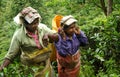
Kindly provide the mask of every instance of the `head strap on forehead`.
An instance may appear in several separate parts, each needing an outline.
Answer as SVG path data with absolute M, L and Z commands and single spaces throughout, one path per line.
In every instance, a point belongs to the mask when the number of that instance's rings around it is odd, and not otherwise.
M 37 10 L 36 10 L 31 7 L 27 7 L 25 8 L 21 11 L 21 13 L 24 17 L 25 16 L 29 13 L 32 12 L 37 12 Z
M 73 17 L 70 17 L 68 18 L 64 21 L 61 23 L 64 25 L 66 21 L 67 21 L 71 18 Z
M 41 17 L 39 13 L 37 12 L 38 11 L 31 7 L 28 7 L 24 8 L 15 18 L 14 16 L 14 21 L 18 24 L 23 24 L 24 23 L 22 18 L 21 20 L 21 16 L 23 18 L 30 24 L 37 18 L 39 18 L 39 22 L 40 22 L 42 18 Z
M 71 15 L 67 15 L 69 16 L 64 16 L 61 20 L 61 26 L 64 28 L 62 29 L 67 29 L 71 24 L 77 22 L 77 20 Z
M 67 15 L 69 16 L 64 16 L 61 21 L 61 24 L 64 25 L 70 25 L 75 22 L 77 22 L 77 20 L 71 15 Z

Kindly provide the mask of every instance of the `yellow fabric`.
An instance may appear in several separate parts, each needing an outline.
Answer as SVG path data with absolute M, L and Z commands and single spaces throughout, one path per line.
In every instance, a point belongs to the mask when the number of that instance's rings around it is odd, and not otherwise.
M 36 65 L 41 62 L 46 61 L 50 56 L 51 50 L 52 52 L 51 48 L 51 44 L 50 43 L 47 47 L 40 50 L 36 50 L 32 52 L 30 52 L 22 53 L 21 60 L 22 63 L 29 66 L 30 65 Z
M 34 52 L 28 53 L 30 54 L 26 53 L 29 57 L 30 58 L 34 58 L 39 55 L 44 53 L 49 52 L 51 51 L 50 46 L 51 48 L 51 44 L 49 44 L 49 45 L 41 50 L 38 50 Z
M 56 15 L 52 20 L 52 29 L 56 31 L 57 32 L 60 27 L 60 20 L 64 17 L 61 15 Z
M 61 15 L 56 15 L 52 20 L 52 30 L 56 30 L 54 31 L 58 32 L 58 30 L 60 27 L 60 20 L 64 17 Z M 56 59 L 56 49 L 54 45 L 54 44 L 51 45 L 52 51 L 50 58 L 51 61 L 55 61 Z
M 52 52 L 50 57 L 50 61 L 55 61 L 56 59 L 56 49 L 53 43 L 51 46 Z

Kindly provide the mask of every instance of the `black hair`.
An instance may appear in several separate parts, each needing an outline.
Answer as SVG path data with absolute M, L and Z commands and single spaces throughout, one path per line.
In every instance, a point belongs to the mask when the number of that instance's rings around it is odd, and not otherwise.
M 23 24 L 26 26 L 30 24 L 24 19 L 23 18 Z
M 64 25 L 63 28 L 65 30 L 71 25 Z
M 25 17 L 20 17 L 20 19 L 21 19 L 24 26 L 28 26 L 30 24 L 23 18 Z

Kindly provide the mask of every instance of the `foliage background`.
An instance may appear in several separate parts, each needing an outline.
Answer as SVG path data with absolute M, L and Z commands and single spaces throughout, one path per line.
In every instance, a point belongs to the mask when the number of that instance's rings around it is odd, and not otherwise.
M 87 36 L 89 40 L 89 44 L 87 47 L 81 48 L 81 69 L 80 73 L 81 73 L 80 77 L 120 77 L 120 59 L 119 61 L 120 55 L 120 1 L 118 0 L 114 0 L 113 3 L 112 9 L 113 9 L 112 13 L 110 15 L 106 16 L 101 8 L 99 8 L 96 4 L 100 5 L 100 0 L 1 0 L 0 3 L 0 65 L 3 61 L 4 57 L 8 50 L 11 39 L 13 34 L 17 27 L 15 23 L 14 24 L 13 19 L 24 7 L 29 6 L 31 6 L 36 9 L 37 9 L 40 14 L 42 17 L 42 23 L 46 24 L 47 26 L 51 28 L 52 19 L 56 14 L 65 15 L 72 15 L 78 20 L 78 24 L 83 31 L 84 31 Z M 15 59 L 15 61 L 7 68 L 2 72 L 0 72 L 0 77 L 32 77 L 32 75 L 26 70 L 30 70 L 29 69 L 27 66 L 25 69 L 22 69 L 23 65 L 18 61 L 20 60 Z M 107 4 L 107 0 L 103 0 L 106 4 Z

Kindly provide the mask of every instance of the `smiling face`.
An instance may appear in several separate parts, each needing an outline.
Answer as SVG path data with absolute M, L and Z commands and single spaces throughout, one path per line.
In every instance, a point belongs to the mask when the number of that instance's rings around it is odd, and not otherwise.
M 74 23 L 72 23 L 68 28 L 64 29 L 64 31 L 66 34 L 66 35 L 71 37 L 71 35 L 72 37 L 75 32 L 76 24 Z
M 37 18 L 30 24 L 25 21 L 24 24 L 27 30 L 34 33 L 36 31 L 39 24 L 39 18 Z

